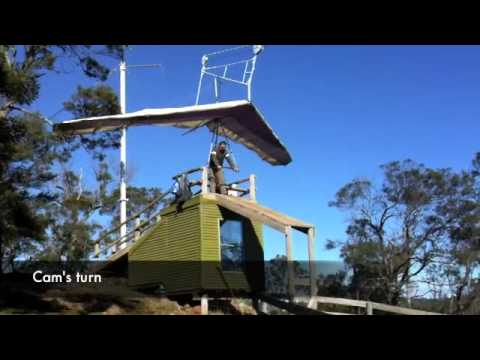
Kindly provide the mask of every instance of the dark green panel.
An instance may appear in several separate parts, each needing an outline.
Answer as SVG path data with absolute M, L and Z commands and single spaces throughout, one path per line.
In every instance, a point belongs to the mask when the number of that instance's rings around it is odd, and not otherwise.
M 197 292 L 213 290 L 227 290 L 262 291 L 264 286 L 263 247 L 263 233 L 262 224 L 254 222 L 235 213 L 220 207 L 216 202 L 198 196 L 183 205 L 182 210 L 172 206 L 162 211 L 161 220 L 151 231 L 142 236 L 129 252 L 129 283 L 133 286 L 144 286 L 164 284 L 168 293 L 189 292 Z M 242 220 L 243 237 L 246 261 L 243 272 L 222 271 L 220 259 L 220 241 L 219 224 L 222 219 Z

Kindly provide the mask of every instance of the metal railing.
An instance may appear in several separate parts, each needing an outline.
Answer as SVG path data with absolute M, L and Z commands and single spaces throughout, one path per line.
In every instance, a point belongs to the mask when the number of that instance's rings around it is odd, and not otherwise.
M 243 86 L 247 89 L 247 98 L 251 103 L 252 93 L 252 84 L 253 76 L 255 72 L 257 57 L 264 49 L 264 45 L 252 45 L 252 53 L 247 57 L 243 54 L 239 55 L 238 61 L 232 61 L 228 62 L 224 61 L 217 65 L 208 65 L 210 60 L 216 58 L 220 55 L 229 52 L 237 52 L 237 56 L 239 50 L 250 46 L 241 46 L 220 51 L 204 55 L 202 58 L 202 63 L 195 104 L 198 105 L 200 100 L 203 79 L 207 76 L 214 79 L 214 92 L 216 102 L 220 101 L 220 83 L 231 83 Z M 235 74 L 232 68 L 241 68 L 241 74 Z

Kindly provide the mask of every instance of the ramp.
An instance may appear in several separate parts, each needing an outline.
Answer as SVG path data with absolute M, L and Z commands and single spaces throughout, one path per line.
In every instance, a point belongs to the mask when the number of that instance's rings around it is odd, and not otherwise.
M 288 226 L 306 234 L 308 234 L 309 230 L 314 228 L 314 226 L 291 217 L 266 207 L 260 205 L 253 201 L 231 196 L 222 195 L 220 194 L 209 193 L 203 195 L 204 197 L 215 201 L 223 207 L 239 214 L 252 220 L 261 222 L 283 233 Z

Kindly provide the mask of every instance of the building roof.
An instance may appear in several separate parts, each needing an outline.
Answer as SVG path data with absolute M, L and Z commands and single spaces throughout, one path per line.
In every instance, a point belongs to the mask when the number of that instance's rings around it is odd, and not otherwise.
M 202 195 L 204 198 L 214 200 L 221 206 L 239 214 L 252 220 L 261 222 L 283 232 L 287 226 L 300 231 L 306 233 L 311 229 L 314 229 L 314 226 L 286 215 L 279 212 L 263 206 L 255 202 L 236 197 L 223 195 L 214 193 L 210 193 Z

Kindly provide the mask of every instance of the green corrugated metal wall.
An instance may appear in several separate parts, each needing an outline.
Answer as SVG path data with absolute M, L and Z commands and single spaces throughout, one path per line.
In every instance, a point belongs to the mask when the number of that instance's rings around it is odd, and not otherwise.
M 186 204 L 181 212 L 177 212 L 175 207 L 169 207 L 162 212 L 160 223 L 154 227 L 151 231 L 143 236 L 132 248 L 129 253 L 129 283 L 133 286 L 151 285 L 161 283 L 170 291 L 178 292 L 198 288 L 200 284 L 200 243 L 199 239 L 200 217 L 199 199 L 195 198 Z
M 213 290 L 240 289 L 248 291 L 255 290 L 263 290 L 264 281 L 263 258 L 263 244 L 262 223 L 253 223 L 249 220 L 218 206 L 215 201 L 205 199 L 199 195 L 183 205 L 183 210 L 177 211 L 176 207 L 172 206 L 164 210 L 161 215 L 161 221 L 148 233 L 144 234 L 132 248 L 129 253 L 129 283 L 133 286 L 142 286 L 164 284 L 168 292 L 176 293 L 185 292 L 195 292 L 203 290 Z M 243 220 L 244 241 L 247 260 L 246 273 L 223 272 L 226 279 L 227 285 L 223 280 L 219 270 L 220 260 L 220 246 L 219 225 L 220 219 L 239 219 Z
M 215 201 L 211 200 L 202 199 L 201 213 L 202 237 L 202 258 L 205 262 L 202 268 L 202 288 L 223 290 L 226 288 L 250 290 L 263 290 L 263 236 L 261 223 L 253 223 L 248 219 L 225 209 L 220 207 Z M 219 270 L 220 266 L 220 237 L 219 228 L 221 219 L 233 219 L 242 220 L 243 226 L 245 252 L 247 264 L 247 269 L 246 273 L 223 271 L 223 277 Z

